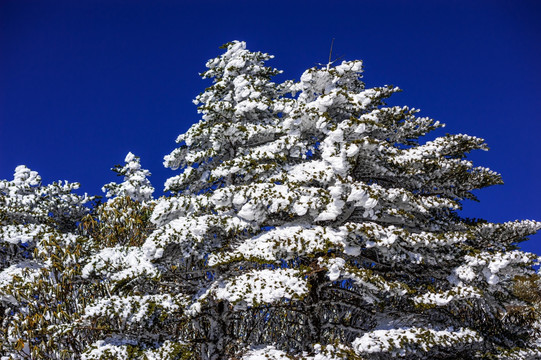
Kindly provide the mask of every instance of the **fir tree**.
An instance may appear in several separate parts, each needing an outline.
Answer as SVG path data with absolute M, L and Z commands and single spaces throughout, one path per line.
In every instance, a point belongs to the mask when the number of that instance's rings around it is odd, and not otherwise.
M 419 138 L 443 125 L 428 118 L 416 116 L 417 110 L 406 107 L 387 107 L 383 101 L 399 89 L 388 86 L 366 89 L 361 79 L 362 65 L 360 60 L 306 70 L 299 83 L 274 84 L 271 79 L 280 72 L 264 65 L 272 56 L 247 51 L 243 42 L 232 42 L 221 57 L 210 60 L 203 76 L 213 78 L 213 85 L 195 99 L 203 119 L 178 138 L 179 147 L 164 159 L 166 166 L 183 171 L 165 183 L 174 196 L 159 199 L 151 217 L 156 229 L 138 250 L 141 273 L 152 274 L 162 296 L 168 296 L 154 306 L 164 308 L 175 297 L 176 328 L 167 320 L 160 333 L 163 347 L 175 341 L 181 352 L 200 359 L 246 358 L 295 356 L 308 359 L 339 358 L 386 358 L 392 355 L 413 358 L 533 357 L 539 354 L 534 345 L 534 330 L 528 322 L 511 321 L 505 315 L 513 304 L 528 304 L 528 299 L 516 295 L 512 288 L 516 277 L 532 275 L 535 256 L 518 251 L 514 245 L 539 228 L 539 223 L 529 221 L 494 224 L 460 218 L 461 201 L 475 198 L 471 191 L 502 182 L 499 175 L 484 167 L 475 167 L 464 157 L 469 151 L 486 148 L 482 139 L 464 135 L 449 135 L 421 144 Z M 144 350 L 150 344 L 130 336 L 117 345 L 119 353 L 130 347 Z M 113 342 L 101 343 L 110 350 Z
M 102 189 L 106 194 L 107 199 L 108 198 L 127 196 L 133 201 L 144 202 L 152 200 L 152 196 L 154 189 L 147 177 L 151 175 L 149 171 L 141 168 L 140 162 L 140 158 L 129 152 L 125 158 L 125 166 L 116 165 L 112 170 L 119 176 L 124 176 L 124 181 L 119 184 L 113 182 L 105 185 Z
M 87 303 L 82 315 L 77 322 L 77 327 L 90 329 L 85 348 L 79 355 L 81 359 L 177 359 L 179 354 L 190 354 L 179 340 L 180 336 L 171 336 L 171 331 L 181 328 L 185 297 L 167 291 L 167 285 L 163 284 L 163 269 L 150 261 L 141 248 L 142 244 L 155 227 L 149 220 L 156 201 L 151 197 L 154 189 L 147 178 L 151 172 L 141 168 L 139 158 L 130 153 L 126 157 L 124 166 L 117 166 L 112 170 L 125 178 L 121 184 L 109 183 L 102 188 L 109 199 L 96 207 L 92 213 L 83 219 L 82 228 L 87 236 L 91 237 L 95 246 L 91 255 L 87 257 L 82 273 L 83 278 L 94 286 L 97 293 L 93 300 Z
M 425 117 L 418 117 L 415 108 L 385 106 L 384 100 L 399 89 L 390 86 L 366 89 L 361 79 L 362 67 L 360 60 L 306 70 L 299 83 L 272 84 L 269 76 L 278 73 L 261 64 L 271 56 L 248 52 L 242 42 L 228 44 L 225 54 L 206 63 L 214 84 L 196 99 L 204 118 L 178 139 L 182 145 L 166 158 L 166 166 L 184 169 L 181 175 L 171 178 L 166 185 L 177 195 L 159 201 L 152 218 L 158 228 L 142 247 L 155 263 L 174 267 L 178 273 L 180 291 L 188 297 L 187 313 L 190 336 L 182 340 L 192 344 L 192 352 L 202 359 L 219 359 L 237 356 L 254 359 L 264 353 L 270 356 L 318 356 L 362 358 L 385 358 L 396 355 L 408 358 L 538 357 L 533 329 L 526 323 L 510 322 L 505 315 L 511 305 L 525 301 L 512 291 L 515 277 L 530 274 L 537 257 L 517 250 L 515 244 L 539 229 L 539 223 L 528 221 L 494 224 L 460 218 L 461 201 L 476 198 L 471 191 L 503 182 L 498 174 L 484 167 L 476 167 L 464 156 L 475 149 L 487 150 L 482 139 L 466 135 L 447 135 L 421 145 L 418 138 L 444 125 Z M 298 96 L 291 98 L 283 94 L 298 91 Z

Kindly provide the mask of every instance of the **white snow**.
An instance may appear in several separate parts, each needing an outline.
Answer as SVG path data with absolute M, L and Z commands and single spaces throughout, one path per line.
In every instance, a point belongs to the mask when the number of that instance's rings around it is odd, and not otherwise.
M 393 355 L 404 356 L 409 353 L 420 351 L 426 352 L 434 345 L 445 347 L 453 347 L 476 342 L 481 342 L 482 338 L 474 331 L 469 329 L 462 329 L 455 331 L 451 329 L 445 330 L 435 330 L 427 328 L 422 328 L 412 327 L 410 328 L 404 328 L 384 330 L 376 330 L 368 332 L 353 341 L 352 346 L 358 355 L 387 352 Z
M 216 298 L 226 300 L 234 304 L 241 302 L 251 305 L 255 305 L 267 303 L 271 303 L 285 299 L 300 298 L 308 292 L 307 284 L 298 271 L 293 269 L 265 269 L 263 270 L 253 270 L 233 278 L 217 288 L 215 291 Z

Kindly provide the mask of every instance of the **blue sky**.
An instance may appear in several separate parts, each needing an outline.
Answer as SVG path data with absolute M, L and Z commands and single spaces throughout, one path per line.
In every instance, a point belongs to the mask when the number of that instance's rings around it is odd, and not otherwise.
M 39 172 L 46 183 L 61 179 L 80 182 L 85 193 L 100 194 L 101 185 L 116 179 L 110 168 L 122 162 L 128 150 L 140 156 L 143 166 L 153 173 L 151 180 L 160 196 L 165 179 L 177 173 L 162 167 L 163 157 L 175 147 L 174 139 L 199 119 L 191 100 L 209 84 L 197 76 L 203 71 L 206 60 L 220 54 L 219 45 L 235 39 L 247 41 L 249 49 L 275 54 L 272 65 L 285 71 L 282 78 L 298 79 L 305 69 L 327 61 L 331 40 L 335 37 L 334 54 L 348 60 L 363 59 L 365 64 L 365 81 L 368 86 L 397 85 L 405 91 L 393 97 L 392 104 L 421 108 L 423 114 L 448 124 L 441 133 L 465 133 L 485 138 L 492 151 L 475 153 L 469 156 L 477 163 L 502 173 L 505 184 L 477 191 L 480 203 L 466 202 L 463 214 L 499 222 L 518 219 L 541 219 L 540 161 L 541 100 L 541 1 L 441 1 L 437 0 L 383 1 L 160 1 L 114 0 L 40 1 L 2 0 L 0 4 L 0 179 L 11 179 L 15 166 L 24 164 Z M 541 234 L 536 234 L 522 248 L 541 254 Z

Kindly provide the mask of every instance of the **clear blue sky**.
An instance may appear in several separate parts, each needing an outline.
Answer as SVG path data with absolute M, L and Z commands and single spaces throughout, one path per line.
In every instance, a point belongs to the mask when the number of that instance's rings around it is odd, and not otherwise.
M 283 78 L 299 78 L 304 69 L 327 60 L 331 39 L 335 37 L 334 54 L 348 60 L 361 59 L 365 62 L 365 81 L 369 87 L 393 83 L 405 91 L 395 96 L 393 103 L 422 109 L 422 113 L 448 124 L 442 133 L 465 133 L 485 138 L 492 151 L 472 154 L 471 159 L 503 174 L 505 185 L 488 188 L 476 193 L 482 202 L 465 204 L 464 214 L 498 222 L 517 219 L 541 219 L 540 165 L 541 95 L 541 1 L 414 1 L 317 1 L 171 1 L 1 0 L 0 5 L 0 179 L 11 179 L 14 167 L 22 163 L 39 172 L 47 183 L 59 179 L 81 182 L 83 191 L 98 195 L 103 184 L 116 179 L 110 168 L 123 160 L 128 150 L 141 157 L 143 166 L 153 172 L 152 181 L 160 195 L 165 179 L 176 173 L 162 167 L 162 158 L 175 147 L 174 138 L 199 119 L 192 99 L 209 84 L 198 77 L 207 59 L 220 54 L 219 45 L 235 39 L 247 41 L 249 49 L 268 52 L 276 56 L 271 64 L 285 71 Z M 540 233 L 523 245 L 525 249 L 541 254 L 541 237 Z

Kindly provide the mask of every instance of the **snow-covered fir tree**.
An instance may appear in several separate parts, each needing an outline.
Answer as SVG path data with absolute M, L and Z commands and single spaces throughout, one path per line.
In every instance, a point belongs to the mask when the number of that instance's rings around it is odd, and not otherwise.
M 141 245 L 154 229 L 154 225 L 150 220 L 155 203 L 152 197 L 154 189 L 147 178 L 150 174 L 149 170 L 142 169 L 138 158 L 129 153 L 126 157 L 124 166 L 117 166 L 112 170 L 125 177 L 121 184 L 109 183 L 103 188 L 109 199 L 96 207 L 92 213 L 83 220 L 82 227 L 86 235 L 90 237 L 95 245 L 94 252 L 87 260 L 82 270 L 82 277 L 90 283 L 94 284 L 99 293 L 92 301 L 88 301 L 82 315 L 77 322 L 78 327 L 91 329 L 85 349 L 79 354 L 81 359 L 177 359 L 177 355 L 185 349 L 184 344 L 169 335 L 170 329 L 180 327 L 184 296 L 170 295 L 166 285 L 160 282 L 162 269 L 151 262 L 142 250 Z
M 226 43 L 223 54 L 209 61 L 203 77 L 212 79 L 212 85 L 195 99 L 202 119 L 177 138 L 178 147 L 165 157 L 165 166 L 181 172 L 165 182 L 170 195 L 153 201 L 148 171 L 141 169 L 138 158 L 129 153 L 124 166 L 115 168 L 125 182 L 104 186 L 110 198 L 82 219 L 79 231 L 70 221 L 78 217 L 51 216 L 53 212 L 22 208 L 48 196 L 18 200 L 16 181 L 28 183 L 24 189 L 31 195 L 39 182 L 36 174 L 22 167 L 14 181 L 0 183 L 0 209 L 3 243 L 16 245 L 3 262 L 1 301 L 6 310 L 3 352 L 14 358 L 28 358 L 36 333 L 23 335 L 14 320 L 28 316 L 27 304 L 44 303 L 27 290 L 18 298 L 10 294 L 33 280 L 33 270 L 50 264 L 45 259 L 39 263 L 23 254 L 27 239 L 50 239 L 32 229 L 41 223 L 63 235 L 77 231 L 85 250 L 73 267 L 69 255 L 59 262 L 61 276 L 76 267 L 79 288 L 71 315 L 52 327 L 56 336 L 73 337 L 75 344 L 61 348 L 69 359 L 293 359 L 316 360 L 359 359 L 540 359 L 539 278 L 533 269 L 538 257 L 521 251 L 515 245 L 541 228 L 537 221 L 517 221 L 500 224 L 460 217 L 461 202 L 476 199 L 471 191 L 502 182 L 500 175 L 484 167 L 476 167 L 465 157 L 468 152 L 487 149 L 482 139 L 466 135 L 447 135 L 423 142 L 421 137 L 443 126 L 412 108 L 386 105 L 385 100 L 400 89 L 390 86 L 367 88 L 361 80 L 362 62 L 350 61 L 307 69 L 298 81 L 273 82 L 279 71 L 265 64 L 273 56 L 247 50 L 245 42 Z M 32 270 L 13 277 L 10 265 L 20 263 Z M 79 204 L 68 197 L 59 204 Z M 49 202 L 43 209 L 54 209 L 56 202 Z M 58 214 L 79 214 L 72 209 Z
M 155 203 L 153 198 L 154 188 L 148 178 L 151 174 L 147 169 L 141 169 L 140 158 L 129 152 L 126 157 L 124 166 L 116 165 L 112 170 L 119 176 L 123 176 L 123 181 L 119 183 L 111 182 L 102 187 L 102 191 L 106 193 L 107 201 L 94 208 L 92 215 L 87 217 L 83 223 L 83 228 L 88 232 L 99 247 L 104 248 L 112 247 L 116 245 L 125 245 L 132 246 L 141 244 L 149 233 L 152 226 L 149 220 Z
M 488 169 L 474 166 L 464 156 L 472 150 L 487 149 L 482 139 L 466 135 L 449 135 L 421 144 L 418 138 L 443 125 L 428 118 L 416 116 L 417 110 L 406 107 L 387 107 L 383 101 L 399 89 L 394 87 L 366 88 L 361 79 L 362 67 L 360 60 L 306 70 L 299 83 L 271 84 L 269 76 L 278 73 L 262 65 L 269 56 L 247 51 L 243 42 L 233 42 L 222 56 L 208 62 L 205 77 L 213 77 L 214 84 L 196 99 L 204 118 L 178 139 L 181 146 L 166 158 L 166 166 L 184 169 L 181 175 L 171 178 L 166 185 L 177 194 L 158 203 L 153 218 L 158 230 L 146 240 L 142 249 L 158 263 L 176 266 L 183 294 L 188 296 L 187 314 L 194 338 L 185 338 L 199 358 L 218 359 L 232 357 L 254 358 L 265 352 L 310 358 L 325 353 L 328 357 L 387 358 L 394 355 L 409 358 L 472 358 L 478 356 L 533 358 L 540 356 L 534 345 L 535 334 L 528 322 L 512 322 L 505 316 L 510 307 L 523 302 L 511 289 L 516 276 L 531 274 L 535 256 L 518 251 L 514 245 L 539 228 L 539 223 L 526 221 L 498 224 L 462 219 L 458 214 L 462 200 L 475 198 L 471 191 L 502 182 L 498 174 Z M 291 91 L 299 93 L 294 99 L 283 95 Z
M 271 78 L 280 72 L 264 65 L 271 55 L 248 51 L 243 41 L 227 44 L 225 54 L 209 61 L 204 77 L 213 79 L 213 84 L 195 100 L 203 119 L 176 140 L 180 146 L 164 159 L 166 167 L 183 170 L 165 183 L 172 196 L 159 199 L 151 217 L 156 229 L 140 246 L 115 261 L 116 272 L 109 275 L 120 284 L 145 281 L 147 293 L 94 305 L 93 314 L 120 318 L 121 324 L 144 324 L 158 333 L 122 332 L 96 343 L 86 358 L 100 358 L 104 354 L 161 354 L 160 358 L 187 357 L 205 359 L 243 358 L 374 359 L 396 356 L 415 359 L 474 358 L 537 358 L 540 353 L 535 344 L 536 330 L 527 318 L 507 316 L 514 306 L 527 306 L 529 301 L 512 290 L 518 276 L 532 276 L 536 256 L 519 251 L 514 245 L 539 229 L 539 222 L 525 221 L 496 224 L 460 218 L 458 212 L 464 199 L 474 199 L 473 190 L 502 182 L 500 176 L 487 168 L 475 167 L 464 157 L 469 151 L 486 148 L 482 139 L 464 135 L 449 135 L 421 144 L 418 138 L 443 125 L 428 118 L 416 116 L 417 110 L 406 107 L 386 107 L 384 101 L 399 89 L 392 87 L 366 88 L 361 80 L 362 66 L 360 60 L 306 70 L 299 83 L 274 84 Z M 148 318 L 141 314 L 151 308 L 153 315 Z
M 148 178 L 151 175 L 149 171 L 141 168 L 140 158 L 129 152 L 125 158 L 125 166 L 116 165 L 112 170 L 119 176 L 124 176 L 124 181 L 120 184 L 112 182 L 105 185 L 102 189 L 106 194 L 107 198 L 127 196 L 134 201 L 143 202 L 152 200 L 152 195 L 154 192 L 154 188 L 151 184 Z

